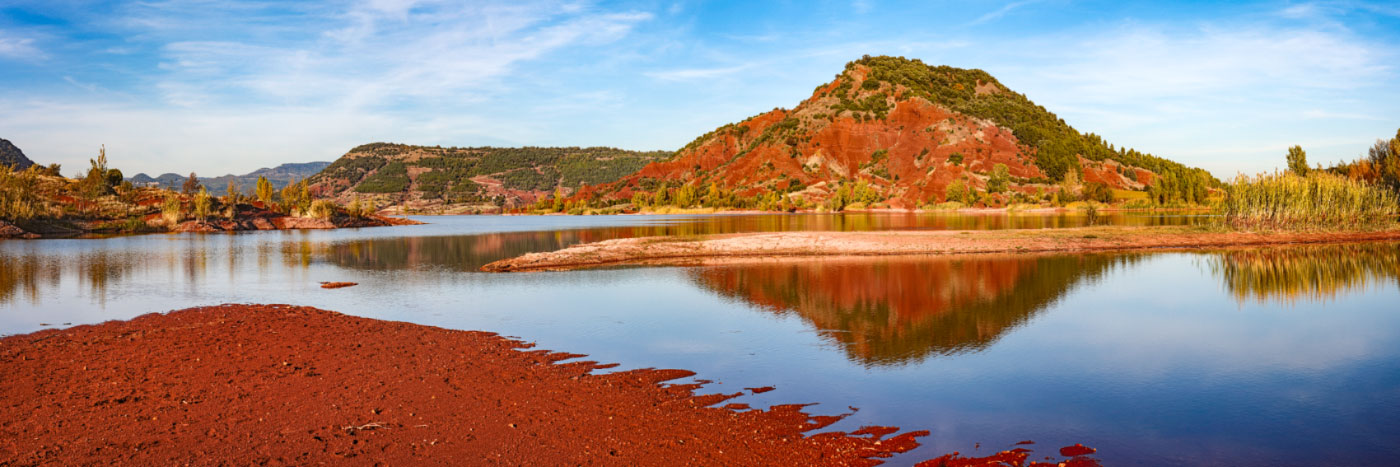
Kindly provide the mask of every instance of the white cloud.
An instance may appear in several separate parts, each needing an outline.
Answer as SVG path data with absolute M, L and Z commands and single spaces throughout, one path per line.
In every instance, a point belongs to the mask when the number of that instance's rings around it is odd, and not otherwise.
M 704 80 L 713 79 L 738 73 L 750 68 L 747 64 L 738 66 L 714 68 L 700 68 L 645 72 L 645 75 L 657 79 L 667 81 L 683 81 Z
M 1387 116 L 1397 96 L 1387 89 L 1396 79 L 1396 47 L 1329 26 L 1319 27 L 1269 24 L 1212 23 L 1173 27 L 1133 22 L 1095 34 L 1068 34 L 1003 45 L 1019 52 L 988 68 L 1005 83 L 1061 116 L 1081 130 L 1099 133 L 1113 142 L 1212 170 L 1218 176 L 1271 170 L 1283 160 L 1276 147 L 1311 142 L 1328 145 L 1327 160 L 1348 156 L 1356 150 L 1335 140 L 1354 140 L 1358 149 L 1386 124 L 1375 117 Z
M 520 69 L 553 54 L 615 43 L 652 16 L 636 12 L 600 12 L 582 3 L 368 0 L 337 12 L 319 11 L 310 17 L 276 18 L 278 5 L 257 3 L 227 4 L 202 0 L 173 0 L 132 5 L 125 17 L 110 19 L 131 36 L 155 43 L 159 66 L 136 70 L 155 100 L 116 95 L 69 76 L 66 81 L 90 92 L 30 99 L 11 95 L 0 112 L 0 125 L 22 146 L 47 162 L 82 163 L 96 145 L 106 143 L 124 171 L 159 171 L 242 172 L 283 162 L 332 159 L 353 145 L 381 139 L 417 143 L 527 144 L 540 136 L 534 127 L 487 118 L 493 107 L 481 105 L 510 92 Z M 8 41 L 0 35 L 0 52 L 27 46 L 28 42 Z M 190 30 L 202 28 L 211 32 L 193 35 Z
M 1041 2 L 1042 0 L 1021 0 L 1009 3 L 998 9 L 988 13 L 972 21 L 969 25 L 976 25 L 999 19 L 1014 10 L 1025 6 Z
M 8 36 L 4 31 L 0 31 L 0 58 L 21 59 L 29 59 L 42 58 L 43 54 L 34 44 L 34 39 L 30 38 L 12 37 Z

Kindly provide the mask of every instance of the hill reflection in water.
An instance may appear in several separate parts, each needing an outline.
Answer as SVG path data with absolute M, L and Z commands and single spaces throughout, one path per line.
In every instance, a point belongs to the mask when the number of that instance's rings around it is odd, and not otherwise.
M 923 258 L 839 258 L 773 262 L 693 269 L 691 276 L 695 283 L 729 297 L 740 299 L 779 314 L 795 313 L 843 347 L 851 360 L 866 365 L 892 365 L 918 361 L 932 355 L 947 355 L 982 350 L 1056 301 L 1081 282 L 1095 280 L 1116 266 L 1135 263 L 1142 255 L 994 255 Z

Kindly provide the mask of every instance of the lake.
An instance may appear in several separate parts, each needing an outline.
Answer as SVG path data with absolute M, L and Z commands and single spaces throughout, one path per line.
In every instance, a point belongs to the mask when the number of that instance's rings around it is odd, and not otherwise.
M 990 454 L 1029 439 L 1040 456 L 1075 442 L 1094 447 L 1106 465 L 1395 465 L 1400 445 L 1400 244 L 1388 243 L 1147 253 L 781 260 L 715 267 L 622 268 L 523 274 L 476 273 L 480 264 L 521 254 L 611 238 L 754 231 L 817 230 L 1062 228 L 1087 224 L 1087 217 L 1070 215 L 849 214 L 843 215 L 428 217 L 429 225 L 366 229 L 132 236 L 100 239 L 0 241 L 0 335 L 129 318 L 145 313 L 224 303 L 284 303 L 314 306 L 354 315 L 454 328 L 492 331 L 628 368 L 684 368 L 709 381 L 705 391 L 733 393 L 748 387 L 775 386 L 777 390 L 735 400 L 759 407 L 782 403 L 812 403 L 816 414 L 853 414 L 829 429 L 848 430 L 872 424 L 931 430 L 919 449 L 890 460 L 900 466 L 947 452 Z M 1113 214 L 1095 221 L 1119 225 L 1182 225 L 1210 221 L 1198 216 Z M 334 290 L 319 289 L 319 281 L 357 281 L 360 286 Z

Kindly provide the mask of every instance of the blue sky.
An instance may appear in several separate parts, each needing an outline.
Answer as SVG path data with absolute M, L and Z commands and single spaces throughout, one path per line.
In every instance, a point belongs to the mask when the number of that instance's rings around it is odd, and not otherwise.
M 1302 144 L 1314 163 L 1356 158 L 1378 137 L 1393 137 L 1400 124 L 1400 4 L 1377 2 L 1082 2 L 1051 0 L 914 2 L 842 1 L 448 2 L 397 0 L 307 2 L 183 0 L 120 2 L 0 0 L 0 136 L 11 140 L 39 163 L 59 162 L 73 174 L 105 143 L 113 165 L 127 172 L 242 173 L 279 163 L 334 159 L 356 144 L 379 141 L 434 145 L 604 145 L 635 149 L 673 149 L 714 128 L 777 107 L 792 107 L 862 54 L 902 55 L 932 63 L 986 70 L 1083 131 L 1099 133 L 1115 143 L 1210 169 L 1221 178 L 1282 167 L 1287 145 Z

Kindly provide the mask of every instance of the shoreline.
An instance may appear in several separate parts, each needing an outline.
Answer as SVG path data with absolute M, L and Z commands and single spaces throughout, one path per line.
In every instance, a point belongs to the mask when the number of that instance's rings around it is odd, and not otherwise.
M 120 222 L 113 220 L 88 220 L 68 219 L 29 221 L 23 226 L 0 219 L 0 239 L 44 239 L 103 238 L 115 236 L 194 232 L 205 233 L 280 230 L 331 230 L 345 228 L 383 227 L 425 224 L 419 221 L 400 217 L 374 215 L 359 217 L 342 216 L 325 219 L 284 215 L 250 215 L 233 219 L 217 218 L 184 221 L 177 225 L 163 229 L 149 226 L 145 226 L 137 230 L 127 231 L 112 227 Z
M 866 427 L 854 432 L 819 432 L 845 416 L 807 415 L 802 404 L 776 405 L 764 411 L 727 400 L 768 387 L 730 394 L 696 394 L 701 385 L 664 383 L 695 374 L 684 370 L 646 369 L 598 373 L 615 366 L 575 360 L 583 355 L 530 349 L 530 344 L 485 332 L 456 330 L 355 317 L 313 308 L 282 305 L 223 305 L 140 316 L 134 319 L 0 338 L 0 365 L 8 376 L 0 384 L 0 399 L 8 408 L 0 418 L 0 464 L 182 463 L 201 459 L 256 463 L 303 464 L 328 463 L 452 464 L 491 459 L 508 463 L 571 463 L 753 465 L 771 463 L 866 465 L 917 446 L 923 431 L 900 433 L 893 427 Z
M 680 208 L 658 211 L 651 210 L 626 212 L 573 214 L 558 212 L 541 213 L 519 212 L 469 213 L 409 213 L 393 212 L 394 215 L 408 215 L 429 217 L 442 216 L 583 216 L 606 215 L 634 216 L 657 215 L 772 215 L 795 214 L 809 215 L 818 214 L 824 215 L 835 214 L 954 214 L 977 215 L 1014 214 L 1048 214 L 1087 213 L 1083 206 L 1070 207 L 965 207 L 953 209 L 933 209 L 911 208 L 907 209 L 883 208 L 848 209 L 840 211 L 828 211 L 811 209 L 790 211 L 769 211 L 746 209 Z M 1215 212 L 1213 208 L 1203 206 L 1197 207 L 1153 208 L 1129 208 L 1104 205 L 1096 208 L 1096 212 L 1103 214 L 1107 213 L 1176 214 L 1186 213 L 1207 214 Z
M 479 269 L 485 272 L 557 271 L 621 265 L 698 265 L 730 263 L 736 260 L 783 257 L 800 258 L 839 256 L 909 256 L 1006 253 L 1063 253 L 1183 249 L 1400 240 L 1400 229 L 1371 232 L 1275 232 L 1263 233 L 1214 230 L 1206 227 L 1163 226 L 1159 227 L 1096 227 L 979 231 L 884 231 L 850 232 L 819 231 L 805 232 L 765 232 L 713 235 L 686 238 L 656 237 L 617 239 L 577 245 L 550 252 L 531 253 L 486 264 Z
M 479 463 L 653 465 L 878 465 L 886 458 L 915 449 L 930 432 L 868 425 L 851 432 L 822 431 L 849 415 L 813 415 L 804 411 L 810 404 L 782 404 L 759 410 L 731 399 L 775 390 L 771 385 L 732 393 L 698 394 L 705 382 L 667 383 L 696 375 L 686 370 L 648 368 L 601 373 L 618 365 L 577 360 L 585 355 L 532 349 L 533 344 L 487 332 L 458 330 L 358 317 L 304 306 L 228 304 L 141 315 L 136 318 L 0 338 L 0 404 L 0 465 L 76 465 L 226 463 L 250 464 L 455 465 Z M 919 466 L 987 467 L 1005 465 L 1095 467 L 1094 449 L 1076 445 L 1059 449 L 1060 456 L 1035 461 L 1025 441 L 982 457 L 966 457 L 955 452 L 919 462 Z

